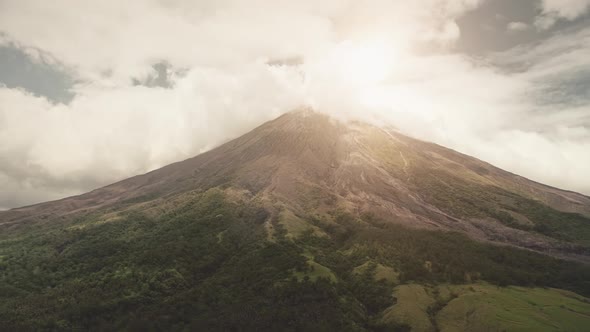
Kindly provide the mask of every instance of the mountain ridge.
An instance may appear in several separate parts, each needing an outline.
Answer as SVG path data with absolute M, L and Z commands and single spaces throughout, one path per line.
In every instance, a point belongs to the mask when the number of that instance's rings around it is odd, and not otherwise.
M 172 168 L 176 166 L 193 160 L 207 154 L 212 151 L 231 143 L 240 138 L 229 139 L 229 141 L 200 154 L 180 161 L 169 164 L 158 169 L 153 170 L 146 173 L 135 175 L 131 177 L 117 181 L 108 185 L 94 189 L 88 192 L 76 195 L 50 201 L 37 203 L 19 207 L 12 208 L 0 212 L 6 212 L 30 209 L 39 206 L 81 198 L 101 190 L 119 186 L 135 179 L 147 177 L 158 174 L 164 169 Z M 548 190 L 571 194 L 579 197 L 590 202 L 590 196 L 577 192 L 548 185 L 538 181 L 532 180 L 512 172 L 503 170 L 489 163 L 435 143 L 427 142 L 412 138 L 412 140 L 434 146 L 441 149 L 444 149 L 454 154 L 473 159 L 489 167 L 492 167 L 518 179 L 540 186 Z M 307 110 L 292 111 L 281 116 L 281 117 L 288 116 L 299 113 L 315 114 L 315 111 Z M 269 124 L 268 122 L 253 129 L 252 132 Z M 390 132 L 384 129 L 380 129 L 385 133 L 394 139 Z M 354 123 L 360 123 L 357 121 L 351 121 Z M 398 132 L 395 132 L 397 134 L 404 135 Z M 590 209 L 587 213 L 590 215 Z
M 278 200 L 294 213 L 305 215 L 312 211 L 321 216 L 328 210 L 343 209 L 356 215 L 371 213 L 382 219 L 412 227 L 422 227 L 464 232 L 477 239 L 508 244 L 586 261 L 588 257 L 572 255 L 567 251 L 584 251 L 555 236 L 529 231 L 537 225 L 529 215 L 520 213 L 515 204 L 543 204 L 557 214 L 579 213 L 582 220 L 590 215 L 590 197 L 544 185 L 500 169 L 490 164 L 441 146 L 407 137 L 400 133 L 360 122 L 343 122 L 310 110 L 300 110 L 285 114 L 256 128 L 244 135 L 194 157 L 92 191 L 88 193 L 51 202 L 0 212 L 0 227 L 17 226 L 24 221 L 44 221 L 112 207 L 125 202 L 147 201 L 192 190 L 205 190 L 219 186 L 245 190 L 253 197 L 258 197 L 269 201 Z M 306 198 L 316 194 L 317 204 L 310 208 Z M 497 201 L 484 211 L 478 205 L 488 205 L 493 200 Z

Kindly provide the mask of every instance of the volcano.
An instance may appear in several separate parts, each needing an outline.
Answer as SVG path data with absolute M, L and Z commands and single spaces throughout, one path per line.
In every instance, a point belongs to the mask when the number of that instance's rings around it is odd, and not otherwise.
M 308 109 L 286 114 L 201 155 L 74 197 L 0 212 L 0 267 L 1 325 L 20 330 L 118 329 L 131 330 L 388 330 L 436 331 L 513 330 L 537 315 L 547 316 L 537 330 L 581 330 L 590 323 L 590 266 L 590 197 L 540 184 L 439 145 L 414 139 L 392 129 L 361 122 L 343 122 Z M 494 320 L 510 301 L 518 301 L 522 312 L 507 320 Z

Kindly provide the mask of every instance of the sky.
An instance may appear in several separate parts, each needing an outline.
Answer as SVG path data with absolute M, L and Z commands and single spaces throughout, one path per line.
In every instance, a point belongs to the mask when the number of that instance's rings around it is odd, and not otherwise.
M 590 195 L 590 0 L 366 0 L 287 1 L 283 0 L 174 0 L 82 1 L 0 0 L 0 209 L 7 209 L 77 194 L 199 154 L 295 108 L 307 106 L 342 119 L 358 119 L 395 127 L 411 136 L 441 144 L 539 182 Z

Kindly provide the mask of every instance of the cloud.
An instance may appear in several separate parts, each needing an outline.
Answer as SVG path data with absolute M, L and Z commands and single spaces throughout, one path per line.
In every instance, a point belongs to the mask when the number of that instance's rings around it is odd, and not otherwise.
M 259 0 L 248 2 L 227 0 L 187 1 L 145 1 L 141 0 L 88 2 L 83 6 L 70 0 L 57 0 L 48 5 L 31 0 L 3 3 L 0 13 L 0 29 L 10 38 L 24 47 L 41 49 L 66 66 L 75 70 L 82 79 L 115 84 L 127 84 L 132 78 L 141 79 L 148 74 L 153 64 L 163 60 L 180 68 L 189 68 L 193 66 L 229 66 L 248 63 L 266 57 L 274 58 L 296 55 L 309 55 L 342 37 L 359 38 L 377 31 L 386 38 L 399 38 L 399 43 L 411 36 L 419 36 L 426 41 L 448 43 L 457 38 L 457 29 L 452 19 L 478 4 L 477 0 L 446 1 L 442 0 L 423 0 L 410 3 L 402 1 L 370 0 L 361 4 L 351 0 L 303 1 L 285 1 Z
M 510 22 L 507 26 L 508 31 L 513 32 L 519 32 L 528 30 L 529 28 L 528 24 L 527 24 L 523 22 Z
M 393 123 L 404 132 L 423 139 L 436 142 L 482 159 L 502 168 L 550 185 L 590 194 L 590 180 L 587 176 L 590 158 L 590 91 L 590 27 L 566 34 L 559 34 L 540 43 L 522 46 L 482 59 L 476 59 L 457 54 L 440 54 L 399 58 L 400 66 L 394 66 L 385 80 L 367 88 L 364 94 L 357 88 L 346 89 L 340 86 L 338 96 L 348 96 L 332 99 L 329 90 L 312 93 L 321 110 L 362 119 L 374 118 L 376 123 Z
M 535 26 L 541 30 L 545 30 L 550 28 L 560 19 L 572 21 L 578 18 L 586 13 L 590 7 L 590 0 L 542 0 L 541 6 L 542 14 L 538 16 L 535 22 Z
M 401 82 L 394 80 L 384 88 L 383 94 L 389 98 L 378 111 L 382 117 L 396 123 L 406 132 L 480 158 L 505 169 L 544 183 L 590 194 L 590 181 L 587 176 L 590 159 L 590 98 L 590 71 L 590 27 L 567 35 L 558 35 L 539 44 L 523 46 L 493 56 L 485 61 L 476 61 L 456 55 L 439 56 L 414 59 L 415 65 L 405 63 L 404 68 L 415 75 L 410 82 Z
M 454 19 L 478 5 L 478 0 L 447 1 L 443 0 L 400 1 L 372 0 L 360 4 L 352 0 L 305 1 L 259 0 L 248 2 L 228 0 L 202 1 L 104 1 L 81 4 L 72 1 L 58 0 L 46 5 L 32 0 L 4 2 L 0 11 L 0 28 L 2 43 L 18 47 L 34 61 L 58 67 L 71 74 L 76 83 L 70 90 L 76 95 L 68 104 L 57 104 L 19 89 L 0 88 L 0 184 L 5 189 L 0 196 L 0 206 L 11 207 L 80 192 L 197 154 L 299 105 L 322 102 L 330 109 L 322 96 L 336 90 L 321 90 L 330 84 L 303 78 L 321 75 L 313 61 L 323 61 L 324 54 L 346 40 L 357 41 L 370 37 L 393 42 L 404 50 L 426 43 L 435 47 L 447 47 L 459 39 L 459 31 Z M 268 61 L 303 58 L 303 66 L 267 66 Z M 154 68 L 157 64 L 166 64 L 166 84 L 151 84 L 159 74 Z
M 69 105 L 53 104 L 44 99 L 16 89 L 0 88 L 0 181 L 3 189 L 0 198 L 2 205 L 12 206 L 75 193 L 93 188 L 136 174 L 145 172 L 202 152 L 281 114 L 298 106 L 301 99 L 292 88 L 283 85 L 294 79 L 284 77 L 290 74 L 262 64 L 254 64 L 229 71 L 211 68 L 194 68 L 177 80 L 171 89 L 134 86 L 111 88 L 90 85 L 83 88 Z
M 544 13 L 554 13 L 556 16 L 570 20 L 572 20 L 586 13 L 586 12 L 590 6 L 590 0 L 542 0 L 542 8 Z
M 577 93 L 562 78 L 588 67 L 589 30 L 578 31 L 575 36 L 560 35 L 536 46 L 524 46 L 482 60 L 451 52 L 461 33 L 455 21 L 481 2 L 472 0 L 454 1 L 433 0 L 407 1 L 371 0 L 360 4 L 352 0 L 306 1 L 161 1 L 91 2 L 84 8 L 71 1 L 59 0 L 47 5 L 25 0 L 1 4 L 0 27 L 4 38 L 27 52 L 31 58 L 63 68 L 75 76 L 74 97 L 68 104 L 55 103 L 23 90 L 0 87 L 0 188 L 0 207 L 11 207 L 79 193 L 198 154 L 300 105 L 312 105 L 321 111 L 341 117 L 352 117 L 395 125 L 408 134 L 447 145 L 539 181 L 590 193 L 590 179 L 586 178 L 588 159 L 588 110 L 584 103 L 569 103 L 567 97 Z M 541 104 L 539 96 L 562 93 L 561 103 L 554 105 Z M 166 84 L 152 84 L 162 72 L 156 64 L 166 65 Z M 346 68 L 351 61 L 359 68 Z

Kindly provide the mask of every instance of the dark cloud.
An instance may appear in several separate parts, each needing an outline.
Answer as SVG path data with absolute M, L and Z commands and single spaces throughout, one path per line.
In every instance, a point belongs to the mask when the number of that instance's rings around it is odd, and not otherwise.
M 461 37 L 457 45 L 458 51 L 476 55 L 481 54 L 504 51 L 519 45 L 539 42 L 563 31 L 576 30 L 590 26 L 589 14 L 582 15 L 571 20 L 558 20 L 548 29 L 536 29 L 535 23 L 539 16 L 543 14 L 542 3 L 538 0 L 489 0 L 483 2 L 479 7 L 459 18 L 457 22 L 461 29 Z M 528 29 L 520 29 L 519 33 L 510 33 L 510 26 L 516 27 L 515 23 L 527 24 Z
M 584 106 L 590 104 L 590 68 L 580 68 L 580 70 L 573 71 L 545 77 L 541 80 L 535 82 L 537 88 L 535 92 L 537 104 L 545 108 L 566 105 L 574 107 Z
M 9 88 L 21 88 L 31 92 L 35 95 L 45 97 L 52 101 L 56 102 L 67 103 L 72 100 L 74 93 L 70 91 L 74 83 L 72 78 L 66 73 L 51 65 L 38 61 L 34 60 L 22 50 L 12 45 L 0 45 L 0 85 L 4 85 Z
M 153 72 L 144 79 L 140 80 L 134 77 L 133 82 L 134 85 L 142 85 L 148 87 L 155 87 L 168 88 L 172 87 L 172 84 L 170 71 L 172 70 L 172 66 L 165 62 L 160 62 L 152 66 Z

